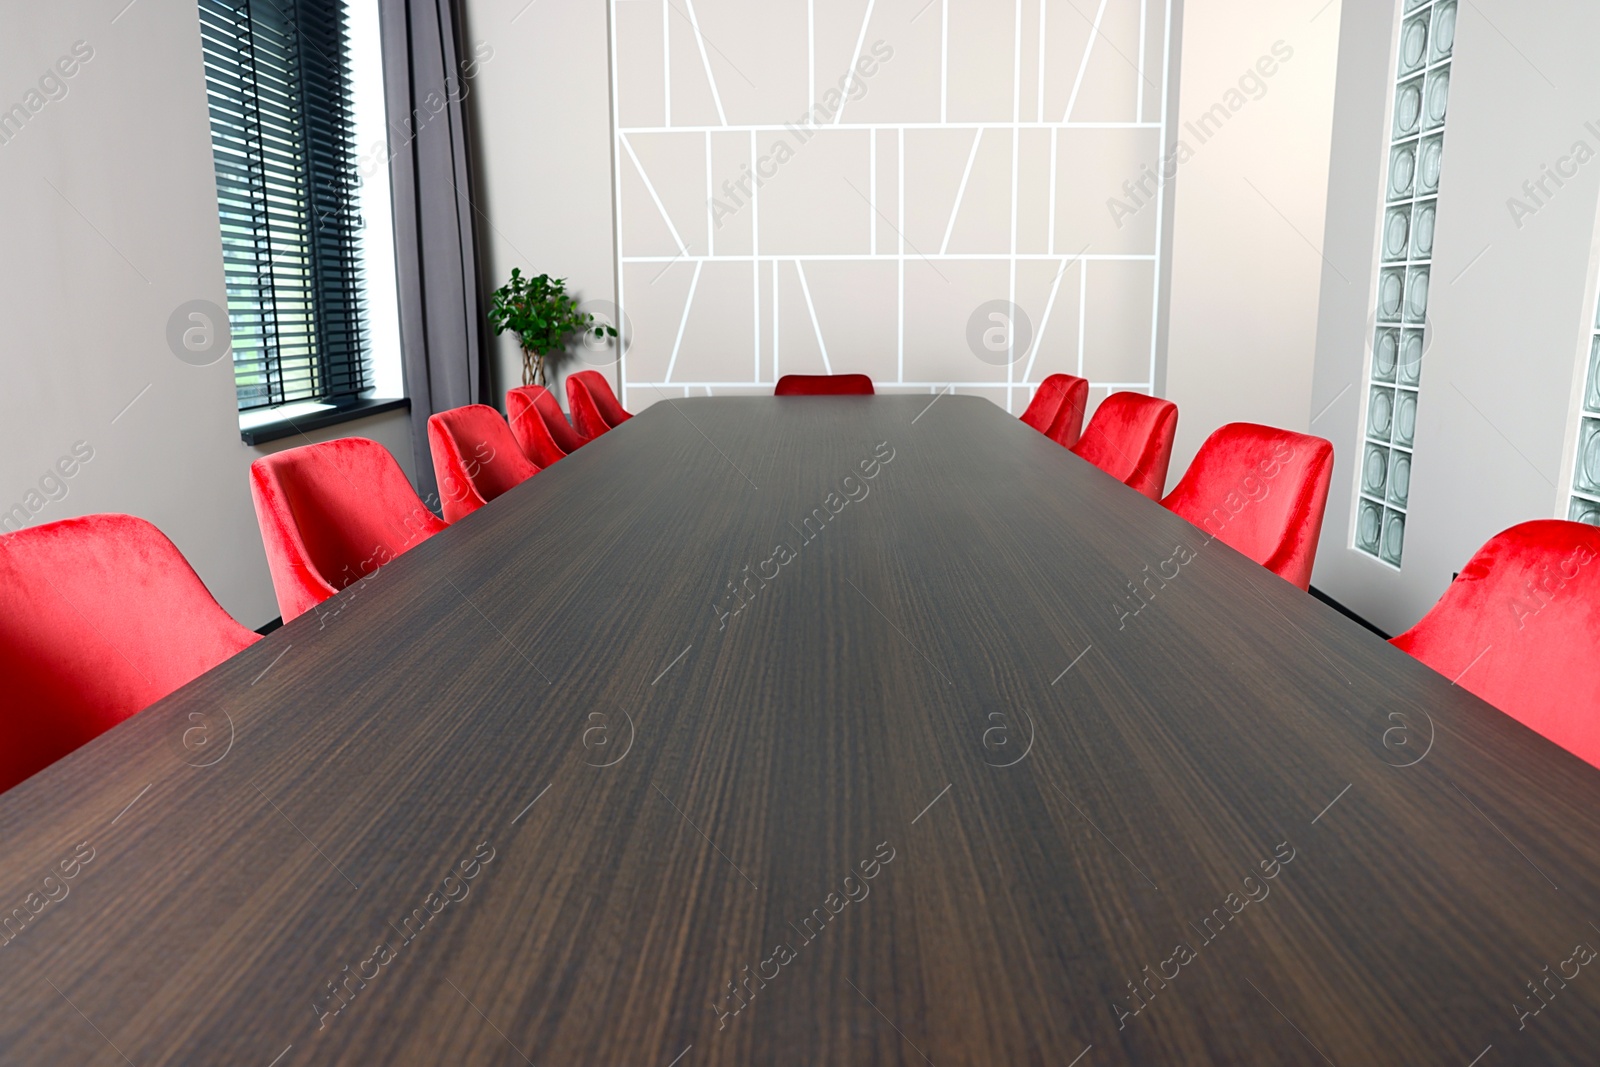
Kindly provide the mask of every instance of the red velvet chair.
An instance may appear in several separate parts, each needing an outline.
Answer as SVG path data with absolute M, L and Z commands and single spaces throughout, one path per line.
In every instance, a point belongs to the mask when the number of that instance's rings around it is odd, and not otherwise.
M 1089 381 L 1079 377 L 1058 373 L 1049 375 L 1041 382 L 1027 408 L 1021 417 L 1022 421 L 1065 447 L 1070 447 L 1078 441 L 1083 427 L 1083 420 L 1088 401 Z
M 1161 500 L 1168 474 L 1178 414 L 1177 406 L 1168 401 L 1131 392 L 1120 392 L 1109 395 L 1100 405 L 1085 431 L 1072 447 L 1074 453 L 1153 500 Z
M 295 448 L 261 458 L 251 464 L 251 490 L 274 587 L 284 622 L 290 621 L 447 526 L 417 496 L 397 462 L 383 446 L 365 438 L 347 438 Z
M 539 468 L 526 458 L 506 422 L 495 409 L 486 405 L 475 404 L 433 414 L 428 419 L 428 433 L 432 460 L 446 521 L 453 524 L 537 473 Z
M 509 425 L 524 454 L 537 467 L 544 469 L 587 443 L 571 425 L 552 394 L 541 385 L 515 387 L 507 391 L 506 398 Z
M 1253 424 L 1237 423 L 1222 426 L 1206 440 L 1180 482 L 1161 503 L 1173 511 L 1301 589 L 1308 589 L 1326 504 L 1333 463 L 1332 444 L 1320 438 Z
M 627 421 L 633 416 L 621 406 L 603 375 L 593 370 L 584 370 L 569 375 L 566 380 L 566 388 L 574 425 L 587 440 L 592 440 Z
M 875 391 L 872 380 L 868 375 L 855 373 L 845 374 L 788 374 L 781 376 L 776 384 L 774 396 L 827 395 L 874 395 Z
M 1526 522 L 1502 532 L 1483 545 L 1429 613 L 1410 630 L 1392 640 L 1393 644 L 1530 728 L 1592 764 L 1600 766 L 1600 558 L 1600 529 L 1580 523 L 1552 519 Z
M 0 792 L 13 786 L 261 639 L 222 610 L 177 548 L 152 524 L 128 515 L 100 514 L 58 521 L 0 536 L 0 676 L 5 679 L 5 697 L 0 700 Z

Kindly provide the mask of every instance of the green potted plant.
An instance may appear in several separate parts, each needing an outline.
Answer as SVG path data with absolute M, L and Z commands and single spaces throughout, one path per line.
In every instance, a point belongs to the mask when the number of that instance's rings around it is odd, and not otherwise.
M 517 336 L 523 353 L 522 385 L 547 385 L 545 364 L 548 358 L 564 350 L 567 337 L 576 332 L 592 332 L 596 338 L 617 337 L 617 331 L 611 326 L 594 324 L 594 317 L 577 309 L 576 301 L 566 293 L 565 280 L 544 274 L 534 277 L 524 277 L 519 268 L 514 268 L 509 283 L 493 292 L 488 320 L 497 335 L 509 330 Z

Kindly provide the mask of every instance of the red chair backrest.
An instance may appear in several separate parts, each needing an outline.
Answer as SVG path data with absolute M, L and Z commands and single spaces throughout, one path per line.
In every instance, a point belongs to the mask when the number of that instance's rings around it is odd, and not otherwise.
M 1326 504 L 1334 450 L 1325 439 L 1253 424 L 1235 423 L 1222 426 L 1206 440 L 1180 482 L 1162 504 L 1303 590 L 1308 589 Z
M 507 391 L 506 398 L 509 425 L 525 455 L 536 467 L 545 468 L 587 443 L 570 424 L 553 395 L 541 385 L 515 387 Z
M 856 373 L 843 374 L 788 374 L 781 376 L 776 384 L 774 396 L 821 395 L 876 395 L 872 380 L 868 375 Z
M 1069 447 L 1079 441 L 1088 400 L 1089 382 L 1085 379 L 1070 375 L 1058 373 L 1049 375 L 1041 382 L 1027 408 L 1021 417 L 1022 421 L 1065 447 Z
M 216 602 L 178 549 L 154 525 L 129 515 L 99 514 L 53 522 L 0 536 L 0 676 L 6 681 L 0 702 L 0 792 L 9 788 L 261 639 L 231 618 Z
M 1168 401 L 1131 392 L 1119 392 L 1110 395 L 1100 404 L 1086 429 L 1071 449 L 1074 453 L 1153 500 L 1160 500 L 1168 474 L 1178 414 L 1177 406 Z
M 294 448 L 258 459 L 251 466 L 251 490 L 273 583 L 284 622 L 293 619 L 447 526 L 422 503 L 392 455 L 381 445 L 365 438 L 347 438 Z
M 1552 519 L 1525 522 L 1496 535 L 1474 555 L 1434 607 L 1410 630 L 1392 640 L 1393 644 L 1530 728 L 1596 766 L 1600 766 L 1600 558 L 1600 529 L 1580 523 Z
M 570 411 L 579 433 L 591 440 L 633 417 L 619 403 L 605 377 L 595 370 L 583 370 L 569 375 L 566 380 Z
M 433 414 L 428 419 L 428 434 L 432 459 L 446 522 L 454 523 L 536 474 L 540 469 L 526 458 L 506 422 L 495 409 L 486 405 L 475 404 Z

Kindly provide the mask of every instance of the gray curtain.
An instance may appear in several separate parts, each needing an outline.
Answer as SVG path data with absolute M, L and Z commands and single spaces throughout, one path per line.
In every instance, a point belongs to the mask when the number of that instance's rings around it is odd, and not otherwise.
M 475 57 L 463 54 L 458 0 L 379 0 L 388 124 L 401 344 L 412 428 L 415 472 L 419 494 L 436 504 L 437 492 L 426 431 L 428 416 L 438 411 L 485 401 L 490 387 L 482 315 L 464 100 L 477 67 Z

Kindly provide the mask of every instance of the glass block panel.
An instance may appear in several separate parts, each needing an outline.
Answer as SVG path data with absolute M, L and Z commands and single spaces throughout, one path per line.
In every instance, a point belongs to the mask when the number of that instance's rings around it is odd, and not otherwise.
M 1410 475 L 1412 458 L 1410 454 L 1396 449 L 1392 454 L 1388 482 L 1388 502 L 1398 508 L 1406 508 L 1408 499 Z
M 1418 195 L 1434 195 L 1438 190 L 1441 165 L 1443 136 L 1441 132 L 1427 135 L 1421 140 L 1416 163 L 1416 183 L 1415 190 Z
M 1405 269 L 1383 269 L 1379 282 L 1377 314 L 1380 322 L 1399 322 L 1402 312 L 1405 283 Z
M 1389 450 L 1384 447 L 1369 443 L 1366 447 L 1365 457 L 1362 474 L 1362 492 L 1381 499 L 1386 494 L 1389 459 Z
M 1448 65 L 1427 72 L 1423 104 L 1423 124 L 1427 129 L 1432 130 L 1443 126 L 1446 121 L 1449 90 L 1450 70 Z
M 1399 567 L 1403 545 L 1426 334 L 1444 140 L 1448 108 L 1458 0 L 1404 0 L 1395 25 L 1396 66 L 1389 130 L 1389 154 L 1382 198 L 1379 239 L 1380 254 L 1373 313 L 1375 324 L 1368 375 L 1362 460 L 1356 476 L 1360 490 L 1353 534 L 1354 548 Z M 1600 428 L 1600 386 L 1585 397 Z M 1600 379 L 1600 347 L 1597 343 L 1592 360 L 1595 378 Z M 1600 478 L 1600 432 L 1596 430 L 1595 475 Z
M 1405 515 L 1392 509 L 1385 512 L 1383 538 L 1379 556 L 1385 561 L 1398 567 L 1402 558 L 1405 527 Z
M 1424 111 L 1427 82 L 1423 77 L 1416 77 L 1403 82 L 1397 87 L 1394 108 L 1393 137 L 1399 139 L 1413 136 L 1421 130 Z
M 1585 409 L 1591 412 L 1600 413 L 1600 336 L 1592 340 L 1588 376 L 1588 384 L 1585 396 Z
M 1413 445 L 1416 425 L 1417 393 L 1405 390 L 1398 390 L 1396 397 L 1392 440 L 1396 444 L 1409 448 Z
M 1394 382 L 1399 356 L 1400 330 L 1380 328 L 1375 336 L 1372 375 L 1375 380 L 1381 382 Z
M 1377 555 L 1382 531 L 1383 506 L 1373 501 L 1362 498 L 1359 502 L 1356 532 L 1356 541 L 1357 547 L 1373 555 Z
M 1581 422 L 1580 439 L 1575 475 L 1577 489 L 1589 494 L 1600 494 L 1600 420 L 1585 418 Z
M 1581 522 L 1595 526 L 1600 526 L 1600 504 L 1577 497 L 1572 497 L 1569 509 L 1569 517 L 1571 521 Z M 1362 505 L 1367 506 L 1369 502 L 1363 501 Z
M 1408 199 L 1413 195 L 1417 160 L 1417 142 L 1413 141 L 1394 146 L 1391 153 L 1388 200 L 1401 200 Z
M 1406 203 L 1388 208 L 1384 228 L 1382 256 L 1385 261 L 1402 261 L 1406 259 L 1411 245 L 1411 229 L 1412 207 Z
M 1406 19 L 1402 27 L 1399 49 L 1399 74 L 1403 76 L 1414 73 L 1426 65 L 1429 59 L 1428 39 L 1429 35 L 1429 14 L 1425 12 L 1416 16 Z
M 1435 5 L 1433 16 L 1430 46 L 1430 62 L 1437 62 L 1450 57 L 1453 51 L 1453 47 L 1457 16 L 1457 0 L 1447 0 Z
M 1411 230 L 1410 257 L 1414 260 L 1431 260 L 1431 255 L 1437 206 L 1435 200 L 1419 201 L 1412 210 L 1410 232 Z
M 1404 314 L 1407 324 L 1421 324 L 1426 321 L 1430 270 L 1427 266 L 1412 266 L 1407 272 Z
M 1397 369 L 1397 381 L 1402 385 L 1415 387 L 1419 384 L 1421 367 L 1424 351 L 1424 332 L 1420 329 L 1408 329 L 1403 332 L 1400 349 L 1400 359 Z
M 1393 424 L 1394 407 L 1395 401 L 1394 390 L 1379 386 L 1373 386 L 1370 392 L 1368 414 L 1368 435 L 1369 439 L 1387 442 L 1390 438 Z

